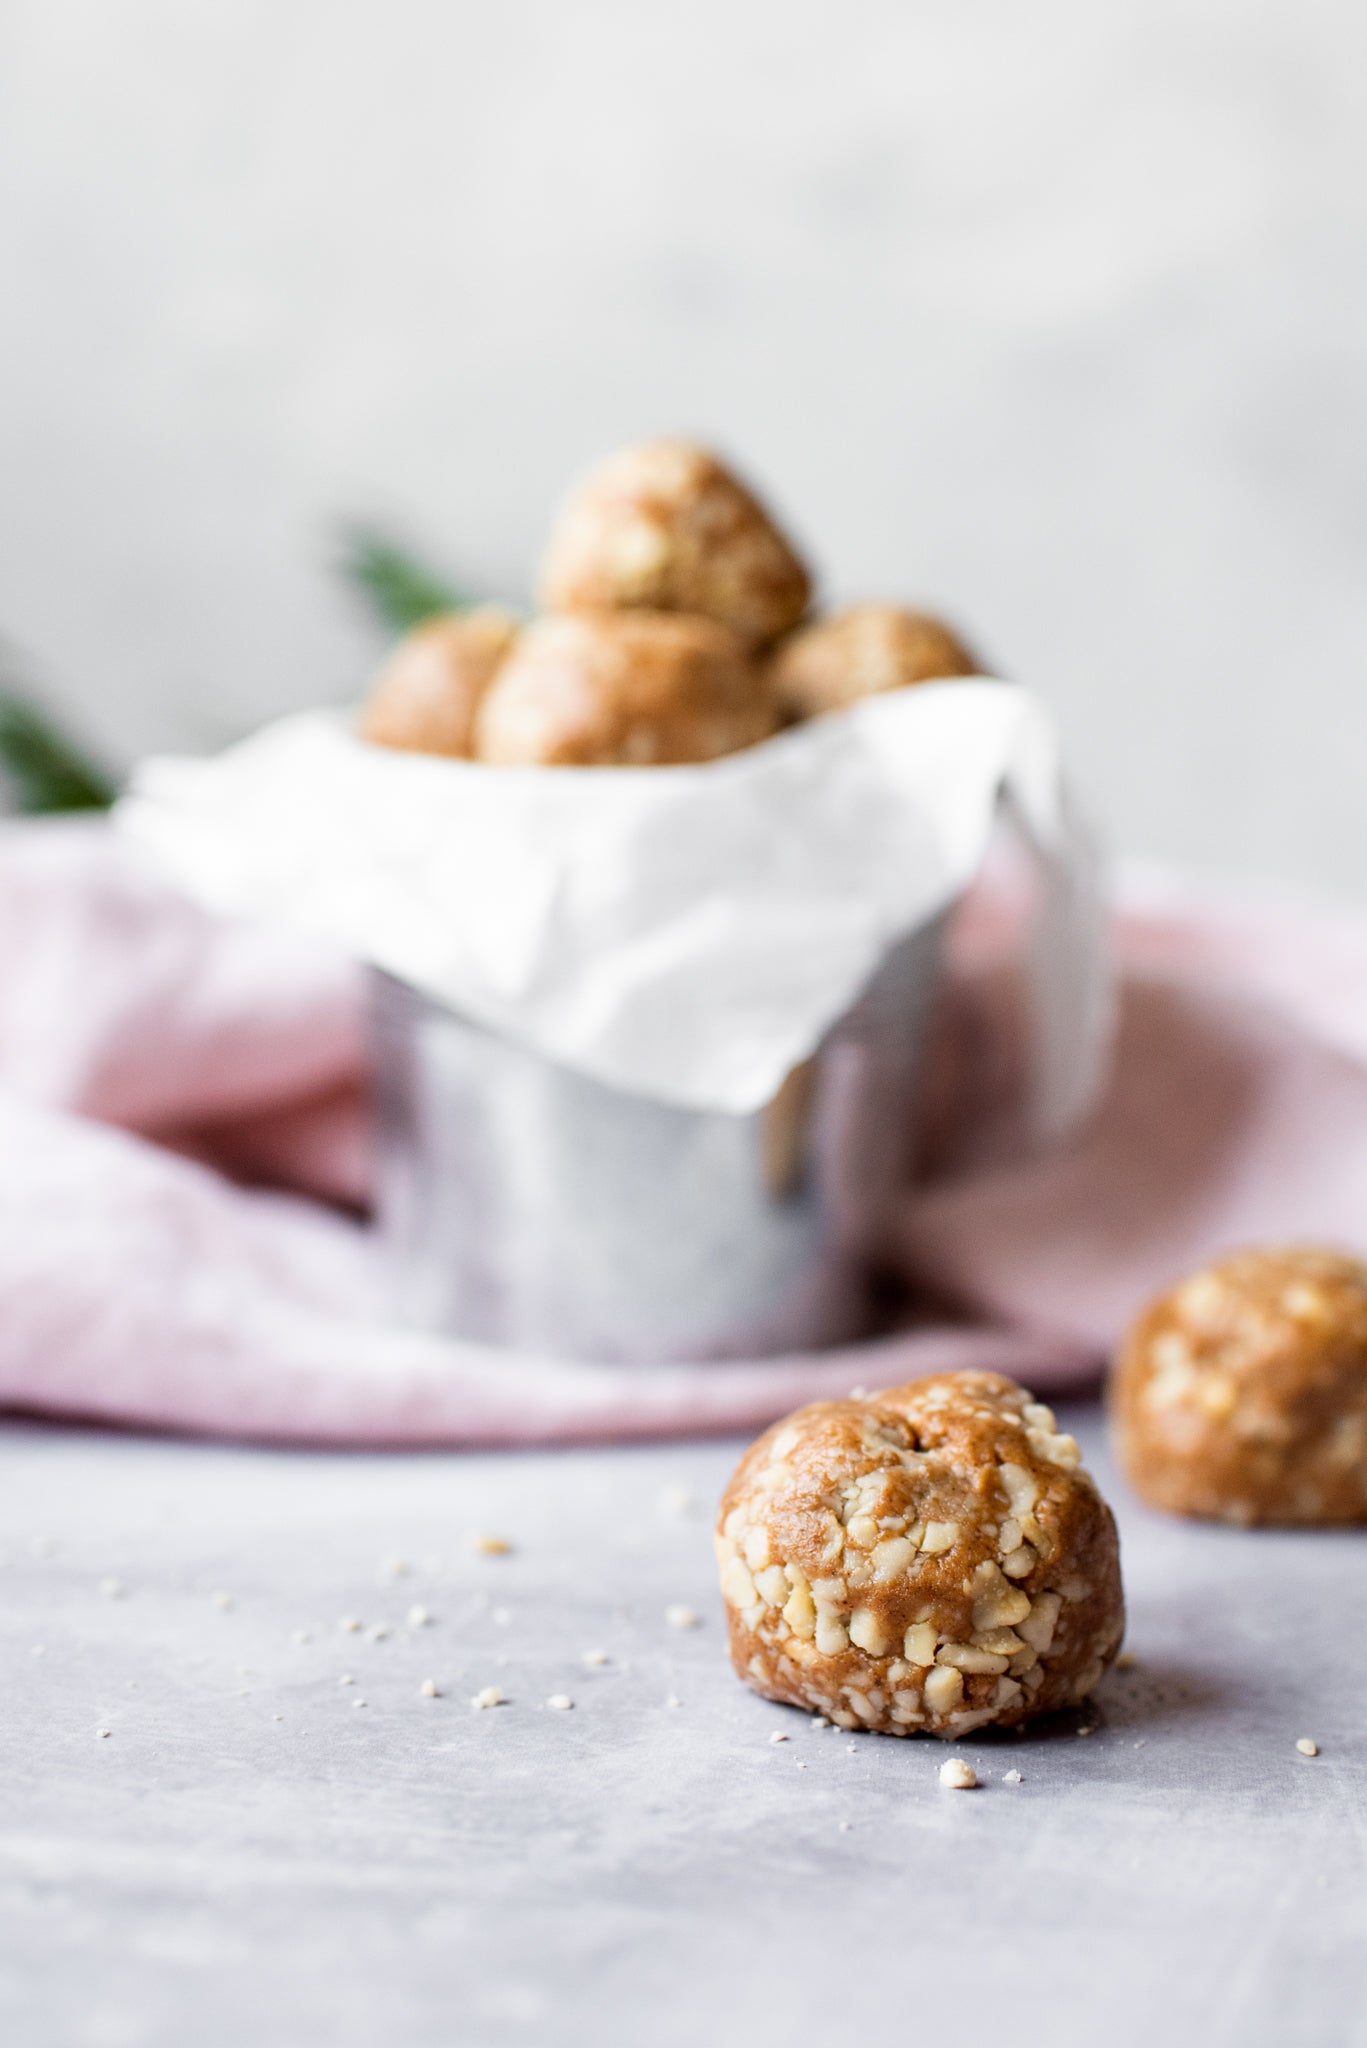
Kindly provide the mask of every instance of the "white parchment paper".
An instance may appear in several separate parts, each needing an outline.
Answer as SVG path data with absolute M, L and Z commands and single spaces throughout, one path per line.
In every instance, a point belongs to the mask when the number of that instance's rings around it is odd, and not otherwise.
M 1005 795 L 1040 855 L 1045 883 L 1036 976 L 1043 1033 L 1039 1123 L 1059 1128 L 1090 1095 L 1098 1054 L 1102 983 L 1090 846 L 1070 814 L 1052 729 L 1039 701 L 1016 685 L 960 679 L 874 698 L 712 764 L 661 769 L 503 768 L 383 750 L 358 740 L 341 714 L 290 716 L 214 759 L 153 759 L 140 770 L 118 817 L 199 899 L 220 910 L 273 920 L 326 939 L 549 1056 L 618 1086 L 680 1105 L 745 1112 L 761 1106 L 850 1004 L 895 940 L 945 907 L 975 874 Z

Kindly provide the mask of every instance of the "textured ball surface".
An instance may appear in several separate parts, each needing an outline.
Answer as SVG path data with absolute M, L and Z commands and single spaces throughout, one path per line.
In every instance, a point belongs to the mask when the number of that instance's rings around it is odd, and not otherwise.
M 482 697 L 517 638 L 518 620 L 500 608 L 490 606 L 437 616 L 412 629 L 396 645 L 374 683 L 360 716 L 358 730 L 363 739 L 392 748 L 458 757 L 470 754 L 475 716 Z
M 869 1396 L 809 1405 L 770 1429 L 745 1453 L 723 1497 L 715 1537 L 734 1668 L 761 1695 L 825 1715 L 840 1726 L 951 1738 L 989 1724 L 1007 1726 L 1082 1701 L 1094 1688 L 1122 1642 L 1124 1615 L 1115 1524 L 1069 1436 L 1058 1433 L 1052 1412 L 1010 1380 L 988 1372 L 945 1373 Z
M 1118 1455 L 1135 1489 L 1150 1502 L 1173 1512 L 1245 1525 L 1367 1522 L 1367 1265 L 1334 1249 L 1292 1247 L 1246 1250 L 1206 1267 L 1151 1304 L 1136 1321 L 1117 1359 L 1109 1391 Z
M 778 717 L 767 685 L 734 636 L 711 620 L 663 614 L 627 613 L 544 619 L 527 628 L 481 704 L 476 722 L 475 749 L 478 759 L 503 764 L 650 766 L 706 761 L 751 745 L 773 733 Z
M 950 628 L 932 615 L 889 605 L 863 603 L 799 629 L 777 650 L 773 662 L 774 686 L 783 714 L 798 721 L 845 707 L 865 697 L 935 679 L 982 673 L 972 653 Z
M 633 609 L 682 612 L 713 618 L 754 647 L 795 626 L 807 608 L 811 589 L 806 569 L 759 501 L 711 452 L 682 439 L 662 438 L 623 449 L 591 473 L 569 496 L 557 519 L 542 567 L 540 597 L 547 610 L 573 612 Z

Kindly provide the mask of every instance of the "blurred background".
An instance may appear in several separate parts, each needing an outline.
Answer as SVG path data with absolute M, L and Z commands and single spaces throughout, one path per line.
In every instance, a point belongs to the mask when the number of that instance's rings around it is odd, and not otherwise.
M 828 597 L 898 596 L 942 606 L 1010 673 L 1050 699 L 1092 806 L 1122 850 L 1367 894 L 1362 705 L 1367 666 L 1367 11 L 1342 0 L 966 0 L 954 8 L 921 0 L 693 0 L 686 9 L 604 0 L 7 0 L 0 21 L 0 636 L 30 688 L 117 769 L 148 750 L 212 748 L 286 708 L 356 693 L 380 642 L 337 568 L 339 527 L 358 518 L 395 532 L 477 594 L 524 595 L 555 498 L 579 467 L 622 440 L 670 428 L 716 439 L 756 478 L 816 557 Z

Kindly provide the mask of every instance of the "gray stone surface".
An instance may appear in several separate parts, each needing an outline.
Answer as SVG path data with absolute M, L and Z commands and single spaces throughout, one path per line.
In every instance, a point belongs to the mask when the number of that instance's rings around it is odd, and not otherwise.
M 1119 1496 L 1136 1668 L 1106 1681 L 1095 1730 L 963 1743 L 984 1784 L 970 1795 L 938 1788 L 939 1745 L 825 1731 L 742 1690 L 724 1662 L 708 1540 L 710 1511 L 737 1447 L 706 1445 L 529 1455 L 314 1455 L 203 1446 L 12 1424 L 0 1434 L 0 2033 L 7 2048 L 399 2044 L 849 2042 L 883 2030 L 932 2043 L 1000 2035 L 1052 2043 L 1367 2043 L 1366 1535 L 1245 1534 L 1160 1521 Z M 479 1532 L 512 1537 L 511 1556 L 477 1554 Z M 469 1696 L 491 1683 L 509 1704 L 474 1712 Z M 697 1609 L 695 1630 L 666 1623 L 673 1602 Z M 1295 1753 L 1303 1733 L 1322 1745 L 1313 1762 Z

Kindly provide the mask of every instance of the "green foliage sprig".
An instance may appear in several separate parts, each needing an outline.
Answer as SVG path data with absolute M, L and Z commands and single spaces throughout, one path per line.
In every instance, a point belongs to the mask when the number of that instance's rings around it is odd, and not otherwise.
M 0 779 L 9 787 L 18 810 L 26 815 L 105 809 L 114 801 L 117 792 L 113 780 L 34 705 L 29 694 L 21 695 L 8 674 L 0 674 Z
M 343 529 L 339 567 L 343 577 L 361 593 L 382 626 L 400 634 L 435 614 L 467 609 L 472 600 L 395 539 L 367 525 L 352 525 Z

